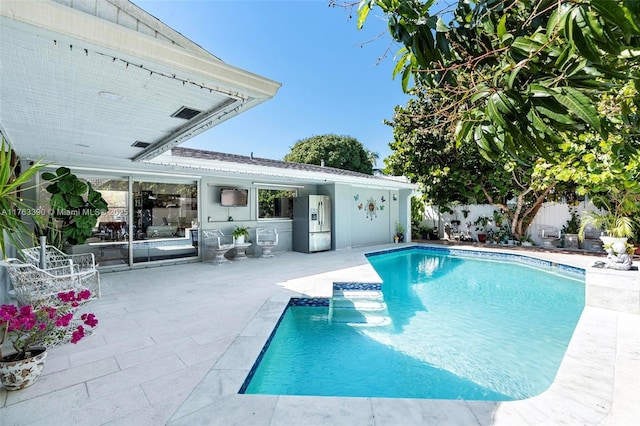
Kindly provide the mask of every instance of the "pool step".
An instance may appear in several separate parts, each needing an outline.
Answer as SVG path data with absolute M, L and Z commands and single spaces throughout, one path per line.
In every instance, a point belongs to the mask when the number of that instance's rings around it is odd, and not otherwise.
M 334 290 L 330 305 L 330 320 L 335 323 L 339 323 L 357 326 L 378 326 L 387 325 L 391 323 L 383 293 L 378 290 Z
M 333 298 L 331 305 L 334 308 L 343 309 L 347 310 L 347 309 L 370 312 L 383 311 L 387 310 L 387 306 L 384 301 L 367 299 Z
M 367 314 L 364 315 L 360 312 L 349 312 L 333 311 L 331 318 L 331 322 L 334 323 L 345 324 L 355 326 L 381 326 L 391 324 L 391 318 L 387 315 L 383 316 Z
M 375 299 L 375 300 L 384 298 L 382 291 L 378 290 L 333 290 L 333 298 L 358 299 Z

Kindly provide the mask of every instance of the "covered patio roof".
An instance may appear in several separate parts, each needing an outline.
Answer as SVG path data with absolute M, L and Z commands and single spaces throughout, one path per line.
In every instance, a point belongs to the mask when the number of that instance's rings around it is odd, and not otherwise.
M 0 2 L 0 51 L 2 55 L 0 66 L 0 131 L 24 160 L 42 158 L 48 163 L 134 169 L 154 169 L 143 162 L 273 97 L 280 87 L 279 83 L 227 64 L 126 0 L 23 1 L 7 0 Z
M 173 174 L 177 176 L 208 176 L 278 184 L 314 184 L 341 183 L 386 189 L 414 189 L 415 185 L 402 178 L 366 175 L 337 169 L 177 147 L 183 142 L 273 97 L 282 84 L 227 64 L 127 0 L 54 0 L 36 1 L 7 0 L 0 2 L 0 74 L 0 131 L 23 160 L 41 159 L 52 165 L 65 165 L 75 170 Z

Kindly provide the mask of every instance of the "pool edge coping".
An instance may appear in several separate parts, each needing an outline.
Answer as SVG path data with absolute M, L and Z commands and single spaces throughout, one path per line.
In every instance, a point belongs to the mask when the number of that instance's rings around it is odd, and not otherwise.
M 396 252 L 402 252 L 414 250 L 435 252 L 450 255 L 478 259 L 506 261 L 545 270 L 558 269 L 572 276 L 579 275 L 584 279 L 585 275 L 585 269 L 519 254 L 478 250 L 458 250 L 440 246 L 408 244 L 404 246 L 372 251 L 363 253 L 368 263 L 375 271 L 368 258 Z M 272 340 L 289 307 L 294 306 L 301 306 L 322 307 L 329 306 L 331 297 L 316 296 L 301 296 L 303 297 L 292 296 L 282 309 L 280 315 L 239 389 L 237 394 L 246 394 L 246 391 Z M 376 283 L 361 281 L 332 281 L 332 289 L 351 289 L 359 287 L 374 287 L 379 290 L 383 282 Z M 539 394 L 524 399 L 509 401 L 462 400 L 482 403 L 500 403 L 524 401 L 541 395 L 550 390 L 554 383 L 560 370 L 559 366 L 554 379 L 546 389 Z M 329 396 L 329 397 L 352 398 L 367 398 L 376 399 L 376 397 L 356 396 Z M 392 398 L 400 399 L 438 400 L 429 398 Z M 561 361 L 561 365 L 566 356 L 573 334 Z M 302 396 L 306 395 L 278 395 L 271 396 Z M 456 401 L 452 399 L 443 399 L 447 401 Z M 264 395 L 262 394 L 250 394 L 254 395 Z
M 541 422 L 562 422 L 595 424 L 614 416 L 613 408 L 615 380 L 618 376 L 615 372 L 618 362 L 617 354 L 607 359 L 605 365 L 598 365 L 599 369 L 607 371 L 607 381 L 596 383 L 598 388 L 606 388 L 603 411 L 597 412 L 597 418 L 583 416 L 586 407 L 583 399 L 591 398 L 592 394 L 580 387 L 571 389 L 571 393 L 562 393 L 561 387 L 585 380 L 586 375 L 576 374 L 575 366 L 566 364 L 565 360 L 570 352 L 576 352 L 577 356 L 574 360 L 580 367 L 592 359 L 592 353 L 582 353 L 576 347 L 575 336 L 584 332 L 586 319 L 590 322 L 604 315 L 616 321 L 622 321 L 621 313 L 601 308 L 585 306 L 553 383 L 548 389 L 539 395 L 524 400 L 500 402 L 484 401 L 438 400 L 402 398 L 395 399 L 356 397 L 324 397 L 277 395 L 250 395 L 237 393 L 240 383 L 229 393 L 230 387 L 219 388 L 218 396 L 205 407 L 201 407 L 198 411 L 202 413 L 215 413 L 227 403 L 236 406 L 240 405 L 245 409 L 257 409 L 269 404 L 270 418 L 266 424 L 278 423 L 274 418 L 281 419 L 289 414 L 294 417 L 301 411 L 313 414 L 325 413 L 336 405 L 342 407 L 347 404 L 361 405 L 359 401 L 367 400 L 366 416 L 372 420 L 379 417 L 380 406 L 391 404 L 402 409 L 413 407 L 427 415 L 424 407 L 435 408 L 442 414 L 448 414 L 453 418 L 457 418 L 458 411 L 464 408 L 465 412 L 475 417 L 478 424 L 535 424 Z M 289 291 L 285 302 L 282 293 L 275 292 L 265 299 L 265 303 L 279 303 L 283 313 L 290 297 L 300 296 L 306 292 Z M 595 330 L 596 337 L 607 338 L 615 343 L 619 340 L 617 328 L 611 328 L 606 330 Z M 171 417 L 168 424 L 182 424 L 193 412 L 181 413 L 179 408 Z M 484 422 L 477 417 L 484 416 L 491 421 Z M 244 370 L 241 381 L 245 380 L 248 370 Z M 561 372 L 566 373 L 567 377 L 561 377 Z M 623 416 L 627 408 L 622 407 Z M 265 337 L 260 347 L 264 347 Z M 632 315 L 631 321 L 635 321 Z

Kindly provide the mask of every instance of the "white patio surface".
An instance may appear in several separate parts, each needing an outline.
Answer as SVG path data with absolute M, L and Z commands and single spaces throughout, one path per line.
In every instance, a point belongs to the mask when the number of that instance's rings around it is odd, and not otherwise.
M 380 282 L 363 253 L 382 248 L 398 247 L 392 244 L 380 247 L 308 254 L 292 252 L 278 253 L 274 259 L 252 259 L 217 266 L 207 263 L 192 263 L 102 274 L 102 299 L 91 303 L 86 310 L 95 313 L 101 322 L 93 335 L 76 344 L 50 349 L 42 377 L 32 387 L 12 393 L 0 388 L 0 426 L 27 425 L 449 425 L 596 425 L 633 425 L 640 416 L 640 316 L 586 306 L 553 385 L 543 394 L 523 401 L 505 402 L 454 401 L 441 400 L 249 395 L 237 394 L 241 385 L 291 296 L 330 296 L 333 281 Z M 542 252 L 522 252 L 524 254 L 585 268 L 594 257 Z

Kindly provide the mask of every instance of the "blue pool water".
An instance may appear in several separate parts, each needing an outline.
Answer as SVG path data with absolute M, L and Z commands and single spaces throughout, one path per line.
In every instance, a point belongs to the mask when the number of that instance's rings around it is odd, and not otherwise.
M 333 396 L 388 397 L 480 400 L 517 400 L 537 395 L 550 387 L 584 306 L 584 280 L 512 263 L 450 256 L 424 250 L 409 250 L 368 257 L 371 263 L 383 280 L 382 291 L 387 310 L 373 313 L 381 325 L 367 325 L 350 320 L 370 313 L 358 313 L 345 322 L 329 307 L 288 306 L 261 360 L 241 391 L 246 393 Z

